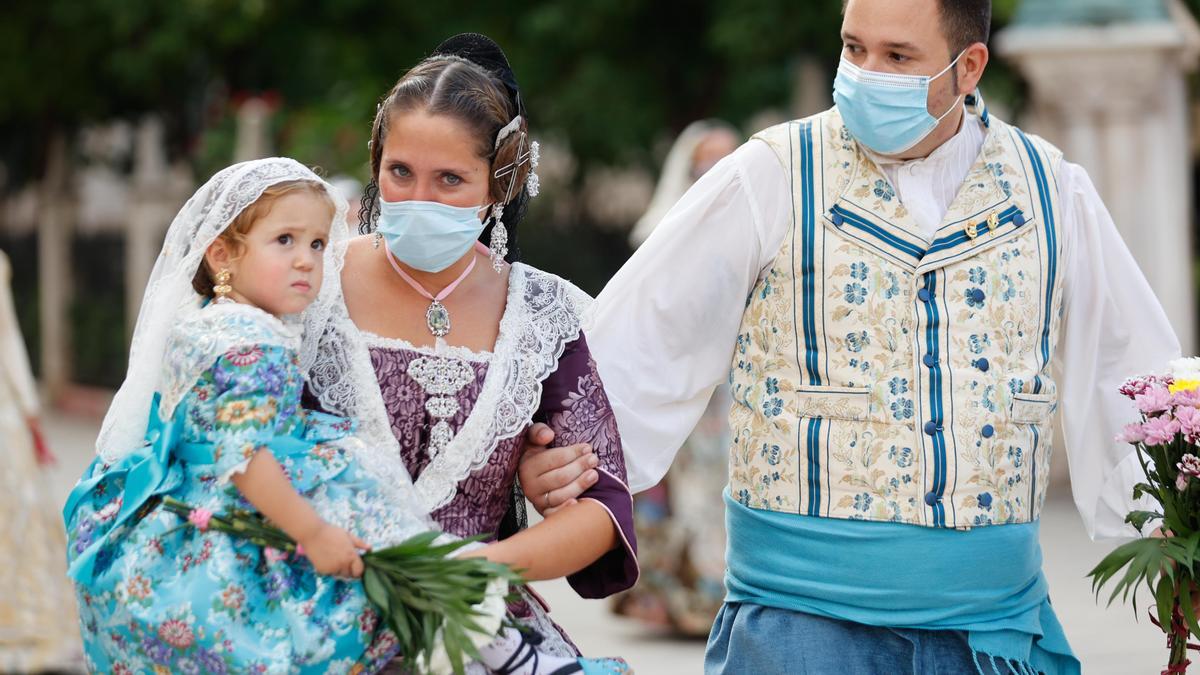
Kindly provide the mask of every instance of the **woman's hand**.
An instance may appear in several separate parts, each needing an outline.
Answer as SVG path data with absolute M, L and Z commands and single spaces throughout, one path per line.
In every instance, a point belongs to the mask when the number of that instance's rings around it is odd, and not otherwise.
M 369 545 L 360 538 L 343 529 L 323 522 L 312 534 L 299 541 L 303 554 L 309 559 L 318 574 L 347 578 L 358 578 L 362 576 L 364 567 L 359 551 L 365 551 L 370 549 Z
M 554 432 L 545 424 L 539 423 L 531 426 L 526 435 L 525 448 L 519 463 L 518 476 L 522 490 L 538 512 L 544 516 L 550 515 L 558 510 L 575 502 L 576 498 L 598 481 L 599 476 L 596 470 L 599 462 L 590 445 L 579 444 L 551 449 L 547 448 L 554 438 Z

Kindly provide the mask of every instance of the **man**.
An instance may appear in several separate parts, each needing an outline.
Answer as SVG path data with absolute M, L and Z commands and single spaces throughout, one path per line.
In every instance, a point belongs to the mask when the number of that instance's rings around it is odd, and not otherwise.
M 706 659 L 707 673 L 1079 673 L 1079 668 L 1050 606 L 1036 529 L 1048 478 L 1052 411 L 1061 404 L 1075 499 L 1092 536 L 1135 535 L 1123 522 L 1138 467 L 1132 448 L 1111 440 L 1132 412 L 1116 389 L 1127 374 L 1160 370 L 1179 353 L 1178 340 L 1085 173 L 1048 143 L 988 115 L 976 87 L 988 63 L 989 0 L 849 0 L 844 8 L 842 61 L 834 87 L 835 109 L 763 131 L 698 181 L 600 295 L 587 335 L 620 425 L 633 489 L 644 489 L 660 478 L 719 380 L 729 376 L 732 392 L 726 603 L 711 633 Z M 534 454 L 521 471 L 530 495 L 570 496 L 571 469 L 542 476 L 548 456 Z

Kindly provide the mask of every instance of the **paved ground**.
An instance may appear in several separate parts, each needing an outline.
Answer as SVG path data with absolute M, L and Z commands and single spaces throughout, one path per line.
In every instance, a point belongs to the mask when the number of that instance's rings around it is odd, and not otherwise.
M 1084 575 L 1113 545 L 1091 542 L 1086 536 L 1074 507 L 1061 488 L 1057 499 L 1051 498 L 1043 519 L 1042 534 L 1046 570 L 1051 586 L 1051 597 L 1076 652 L 1082 661 L 1085 675 L 1127 675 L 1158 672 L 1165 661 L 1165 644 L 1161 633 L 1143 617 L 1136 621 L 1132 609 L 1121 605 L 1106 609 L 1096 603 Z M 553 607 L 556 619 L 567 629 L 585 652 L 591 655 L 622 655 L 643 675 L 701 673 L 704 644 L 699 641 L 676 640 L 635 623 L 609 615 L 606 602 L 579 600 L 563 581 L 536 585 Z M 47 433 L 61 461 L 53 476 L 55 488 L 63 497 L 90 458 L 97 428 L 95 420 L 57 414 L 46 419 Z

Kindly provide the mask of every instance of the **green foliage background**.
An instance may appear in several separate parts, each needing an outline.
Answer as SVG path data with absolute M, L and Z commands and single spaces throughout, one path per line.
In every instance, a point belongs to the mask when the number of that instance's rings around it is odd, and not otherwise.
M 9 0 L 0 10 L 0 155 L 7 191 L 36 180 L 43 174 L 48 138 L 61 131 L 71 138 L 84 125 L 157 113 L 167 124 L 170 155 L 190 161 L 199 181 L 231 161 L 236 103 L 247 95 L 267 95 L 278 104 L 273 130 L 275 150 L 332 173 L 347 173 L 366 180 L 366 140 L 377 100 L 403 72 L 450 35 L 468 30 L 489 34 L 504 47 L 522 84 L 535 134 L 567 139 L 578 163 L 575 185 L 593 165 L 641 165 L 656 172 L 661 144 L 696 118 L 720 117 L 742 126 L 759 110 L 787 107 L 798 59 L 815 56 L 831 76 L 838 60 L 841 0 L 544 0 L 520 3 L 405 2 L 361 0 Z M 522 247 L 527 261 L 570 278 L 595 293 L 629 254 L 623 234 L 596 228 L 580 210 L 553 214 L 543 205 L 535 208 L 521 230 Z M 119 335 L 123 323 L 119 289 L 99 307 L 76 308 L 76 340 L 78 361 L 81 379 L 115 385 L 125 361 L 120 339 L 95 339 L 91 327 Z M 1023 89 L 1011 70 L 995 59 L 984 82 L 990 100 L 1019 108 Z M 18 298 L 28 341 L 34 341 L 32 260 L 17 264 Z M 1010 20 L 1019 0 L 995 0 L 994 21 L 997 30 Z M 120 284 L 119 254 L 109 266 L 109 284 Z M 89 284 L 104 286 L 103 275 L 88 269 Z

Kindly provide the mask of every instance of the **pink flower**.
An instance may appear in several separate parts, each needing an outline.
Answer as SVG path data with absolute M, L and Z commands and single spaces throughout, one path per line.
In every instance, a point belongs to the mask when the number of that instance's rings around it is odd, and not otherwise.
M 180 650 L 186 649 L 192 645 L 194 638 L 191 628 L 183 621 L 176 619 L 172 619 L 164 622 L 158 629 L 158 637 L 172 646 Z
M 1121 433 L 1117 435 L 1115 439 L 1119 442 L 1131 444 L 1139 443 L 1145 440 L 1146 435 L 1141 423 L 1132 423 L 1124 426 Z
M 1166 415 L 1150 418 L 1143 425 L 1143 430 L 1146 435 L 1145 444 L 1151 446 L 1161 445 L 1172 442 L 1180 430 L 1180 422 Z
M 1146 376 L 1129 378 L 1120 386 L 1119 391 L 1121 394 L 1132 400 L 1137 396 L 1143 394 L 1148 390 L 1153 387 L 1159 386 L 1166 387 L 1173 383 L 1173 378 L 1170 376 L 1161 376 L 1150 375 Z
M 295 551 L 295 555 L 299 557 L 301 556 L 305 556 L 304 546 L 297 544 Z
M 210 510 L 202 508 L 195 508 L 188 514 L 188 522 L 202 531 L 206 531 L 213 514 Z
M 1200 477 L 1200 458 L 1190 453 L 1182 456 L 1181 461 L 1176 465 L 1179 471 L 1192 477 Z
M 264 549 L 264 555 L 268 562 L 272 563 L 286 560 L 287 554 L 284 552 L 274 548 L 268 547 Z
M 1142 393 L 1135 396 L 1134 400 L 1140 412 L 1146 415 L 1150 415 L 1159 413 L 1169 409 L 1172 403 L 1172 396 L 1166 387 L 1154 386 L 1148 388 Z
M 1175 410 L 1175 417 L 1180 423 L 1180 428 L 1187 441 L 1194 444 L 1200 437 L 1200 409 L 1193 407 L 1180 407 Z
M 1192 478 L 1200 477 L 1200 458 L 1190 453 L 1182 456 L 1181 461 L 1176 465 L 1179 472 L 1177 476 L 1176 485 L 1177 489 L 1182 492 L 1188 485 Z
M 1200 408 L 1200 389 L 1186 389 L 1175 392 L 1172 396 L 1172 404 L 1178 408 L 1183 407 L 1196 408 Z

